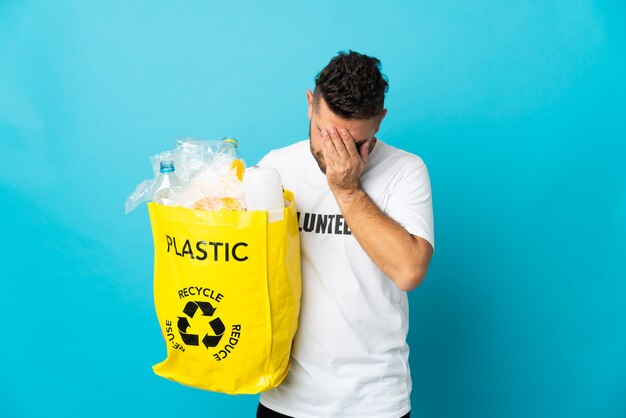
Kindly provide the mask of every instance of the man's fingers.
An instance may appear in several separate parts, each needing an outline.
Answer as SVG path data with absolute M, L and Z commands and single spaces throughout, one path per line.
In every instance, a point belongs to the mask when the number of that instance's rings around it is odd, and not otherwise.
M 327 130 L 331 139 L 338 156 L 343 159 L 344 158 L 349 158 L 350 156 L 342 138 L 336 128 L 332 127 Z
M 332 141 L 327 132 L 324 128 L 322 131 L 322 152 L 325 159 L 327 165 L 333 163 L 333 159 L 337 157 L 337 153 L 334 146 Z
M 347 152 L 347 154 L 351 157 L 358 155 L 358 151 L 354 140 L 351 135 L 347 129 L 342 129 L 338 131 L 343 142 Z

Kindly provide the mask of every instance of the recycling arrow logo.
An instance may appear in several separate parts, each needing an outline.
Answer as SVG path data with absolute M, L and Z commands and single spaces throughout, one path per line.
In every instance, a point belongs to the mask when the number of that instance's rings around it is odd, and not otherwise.
M 193 319 L 199 309 L 202 313 L 201 317 L 212 317 L 216 309 L 209 302 L 203 301 L 189 301 L 183 310 L 184 316 L 178 316 L 178 330 L 185 345 L 195 346 L 199 346 L 200 335 L 188 332 L 190 328 L 194 328 L 200 329 L 202 322 L 197 318 L 194 322 L 193 327 L 188 320 Z M 219 343 L 225 331 L 225 326 L 219 317 L 207 321 L 212 331 L 211 335 L 207 332 L 201 341 L 206 348 L 212 347 L 216 347 Z

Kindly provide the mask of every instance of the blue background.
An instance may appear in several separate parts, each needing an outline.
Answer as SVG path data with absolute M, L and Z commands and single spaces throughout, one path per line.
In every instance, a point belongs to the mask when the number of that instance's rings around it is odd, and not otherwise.
M 228 396 L 185 387 L 155 376 L 150 367 L 164 358 L 165 350 L 152 301 L 152 239 L 145 205 L 125 217 L 122 204 L 137 183 L 152 174 L 147 156 L 170 147 L 182 135 L 216 140 L 228 135 L 238 138 L 243 157 L 250 166 L 269 150 L 307 137 L 305 90 L 313 87 L 314 77 L 339 50 L 351 49 L 380 58 L 391 85 L 386 104 L 389 112 L 378 137 L 421 156 L 428 165 L 433 188 L 437 249 L 425 282 L 410 294 L 412 399 L 415 417 L 626 417 L 626 81 L 626 4 L 622 1 L 451 1 L 249 2 L 205 1 L 170 2 L 84 1 L 43 2 L 2 0 L 0 4 L 0 255 L 1 265 L 0 416 L 5 417 L 76 416 L 108 417 L 253 416 L 258 396 Z

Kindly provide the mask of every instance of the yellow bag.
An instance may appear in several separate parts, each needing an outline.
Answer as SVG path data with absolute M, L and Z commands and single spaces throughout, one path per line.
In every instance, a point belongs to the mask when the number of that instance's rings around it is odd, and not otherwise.
M 155 246 L 154 295 L 157 314 L 167 346 L 167 358 L 152 368 L 157 375 L 197 388 L 233 394 L 256 393 L 276 387 L 287 375 L 292 342 L 298 323 L 301 288 L 299 234 L 294 197 L 290 191 L 284 191 L 284 198 L 289 204 L 284 210 L 284 219 L 268 223 L 268 212 L 223 211 L 215 212 L 165 206 L 150 202 L 149 209 Z

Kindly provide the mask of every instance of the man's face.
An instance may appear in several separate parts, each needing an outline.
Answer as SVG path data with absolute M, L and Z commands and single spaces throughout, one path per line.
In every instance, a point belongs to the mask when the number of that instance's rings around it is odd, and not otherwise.
M 316 107 L 313 103 L 313 93 L 309 90 L 307 91 L 308 111 L 308 116 L 310 121 L 309 130 L 310 146 L 311 152 L 318 164 L 322 172 L 326 174 L 326 165 L 322 151 L 322 129 L 327 129 L 333 126 L 338 129 L 347 129 L 355 141 L 357 149 L 360 150 L 362 146 L 368 147 L 369 151 L 373 148 L 374 142 L 374 135 L 378 132 L 380 124 L 386 113 L 386 108 L 381 115 L 368 119 L 344 119 L 335 114 L 330 110 L 322 97 L 320 96 Z

